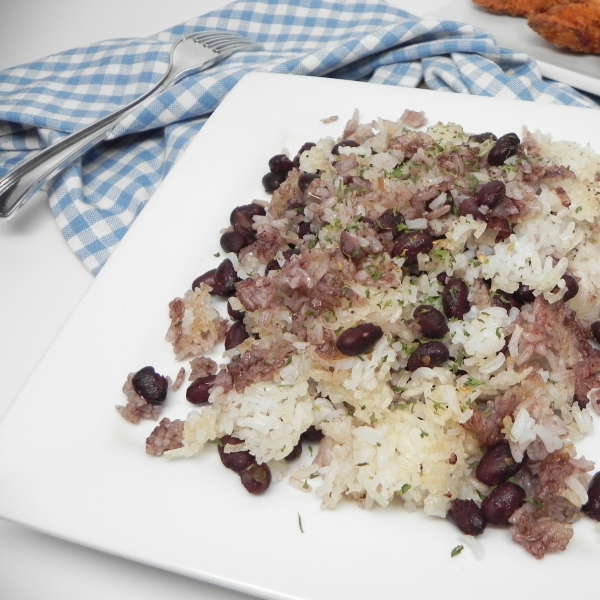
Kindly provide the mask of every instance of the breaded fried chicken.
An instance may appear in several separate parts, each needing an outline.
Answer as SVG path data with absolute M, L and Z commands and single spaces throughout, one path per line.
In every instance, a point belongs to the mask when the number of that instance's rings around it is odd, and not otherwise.
M 572 4 L 555 7 L 544 13 L 532 14 L 528 20 L 528 25 L 542 37 L 554 45 L 577 52 L 600 54 L 600 3 L 592 0 L 582 4 Z
M 514 16 L 527 16 L 534 13 L 544 12 L 555 7 L 570 4 L 574 4 L 582 2 L 586 2 L 586 0 L 473 0 L 474 3 L 496 13 Z

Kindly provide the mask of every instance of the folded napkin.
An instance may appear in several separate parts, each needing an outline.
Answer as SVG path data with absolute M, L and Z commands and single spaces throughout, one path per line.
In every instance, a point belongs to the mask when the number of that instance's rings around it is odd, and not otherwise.
M 188 77 L 138 109 L 114 129 L 110 138 L 58 175 L 48 187 L 50 205 L 57 222 L 70 247 L 94 275 L 101 269 L 140 211 L 205 120 L 246 72 L 257 71 L 332 77 L 414 87 L 423 82 L 431 89 L 596 108 L 596 103 L 568 86 L 543 80 L 534 60 L 526 55 L 498 47 L 492 37 L 480 29 L 456 22 L 423 20 L 376 0 L 260 0 L 240 1 L 147 38 L 109 40 L 48 57 L 0 72 L 0 175 L 19 163 L 27 154 L 52 143 L 138 97 L 166 72 L 170 47 L 179 36 L 212 28 L 240 33 L 260 43 L 264 51 L 235 54 L 210 70 Z

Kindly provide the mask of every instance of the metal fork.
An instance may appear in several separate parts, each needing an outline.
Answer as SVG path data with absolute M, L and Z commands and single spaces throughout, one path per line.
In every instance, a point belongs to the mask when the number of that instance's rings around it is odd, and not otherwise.
M 29 157 L 0 179 L 0 219 L 10 220 L 16 213 L 42 186 L 46 182 L 87 151 L 107 137 L 112 128 L 141 102 L 163 91 L 185 77 L 211 67 L 234 53 L 241 51 L 260 50 L 259 45 L 239 35 L 221 31 L 208 31 L 184 36 L 171 47 L 169 68 L 160 81 L 140 97 L 103 118 L 73 133 L 67 137 Z

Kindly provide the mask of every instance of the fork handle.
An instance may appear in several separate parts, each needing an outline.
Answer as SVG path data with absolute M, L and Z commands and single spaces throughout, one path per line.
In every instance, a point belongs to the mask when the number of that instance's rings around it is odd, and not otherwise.
M 167 73 L 161 80 L 140 97 L 110 114 L 30 156 L 0 179 L 0 219 L 10 220 L 16 213 L 46 182 L 90 149 L 107 137 L 112 128 L 142 101 L 163 90 L 166 86 Z

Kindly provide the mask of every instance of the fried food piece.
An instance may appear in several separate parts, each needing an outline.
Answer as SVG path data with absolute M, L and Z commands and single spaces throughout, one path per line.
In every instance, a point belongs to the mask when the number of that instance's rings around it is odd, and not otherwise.
M 595 1 L 589 1 L 581 4 L 571 4 L 553 8 L 544 13 L 530 15 L 528 25 L 542 37 L 556 46 L 569 49 L 576 52 L 600 54 L 600 3 Z
M 544 12 L 554 7 L 576 3 L 585 2 L 587 0 L 473 0 L 474 3 L 493 12 L 513 16 L 527 16 L 534 13 Z

